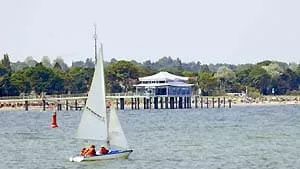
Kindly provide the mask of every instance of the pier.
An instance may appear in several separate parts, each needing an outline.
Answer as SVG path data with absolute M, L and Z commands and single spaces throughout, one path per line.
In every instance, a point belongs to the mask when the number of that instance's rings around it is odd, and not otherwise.
M 195 95 L 188 97 L 175 97 L 170 96 L 158 97 L 118 94 L 106 96 L 107 106 L 115 106 L 117 109 L 122 110 L 129 109 L 133 110 L 146 109 L 187 109 L 196 108 L 200 109 L 207 108 L 231 108 L 232 104 L 231 98 L 221 97 L 207 97 Z M 38 109 L 45 110 L 49 109 L 53 110 L 54 109 L 58 111 L 65 110 L 72 110 L 79 111 L 83 109 L 85 105 L 87 97 L 86 93 L 77 95 L 48 95 L 44 97 L 38 97 L 34 98 L 26 97 L 14 97 L 6 98 L 4 97 L 0 98 L 0 108 L 7 107 L 19 109 L 23 109 L 27 111 L 30 109 Z

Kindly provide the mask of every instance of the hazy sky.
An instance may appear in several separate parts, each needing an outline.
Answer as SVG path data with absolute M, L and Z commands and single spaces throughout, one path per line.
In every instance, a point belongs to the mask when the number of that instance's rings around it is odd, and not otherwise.
M 0 0 L 0 19 L 1 23 L 0 30 L 0 59 L 4 53 L 8 53 L 12 61 L 23 61 L 26 56 L 32 56 L 39 61 L 44 56 L 49 56 L 52 61 L 57 56 L 62 56 L 65 62 L 69 64 L 73 61 L 84 60 L 88 57 L 94 57 L 93 24 L 97 23 L 98 40 L 103 41 L 105 60 L 109 60 L 112 58 L 142 61 L 149 60 L 156 61 L 163 56 L 179 57 L 183 62 L 196 61 L 203 63 L 256 63 L 265 59 L 300 63 L 300 0 L 146 0 L 33 0 Z

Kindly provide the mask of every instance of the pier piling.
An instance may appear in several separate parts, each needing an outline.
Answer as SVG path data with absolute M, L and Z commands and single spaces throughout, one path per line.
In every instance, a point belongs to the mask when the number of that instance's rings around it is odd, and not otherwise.
M 120 109 L 123 110 L 124 110 L 124 106 L 125 102 L 124 98 L 120 98 Z
M 78 111 L 78 104 L 76 99 L 75 102 L 75 110 Z
M 206 103 L 208 109 L 209 107 L 209 100 L 210 99 L 206 98 Z
M 28 100 L 26 100 L 25 103 L 25 111 L 28 111 L 28 105 L 29 107 L 28 103 Z
M 119 108 L 119 102 L 117 98 L 116 100 L 116 105 L 117 111 Z
M 146 101 L 147 103 L 146 99 L 147 98 L 143 98 L 144 109 L 146 109 Z
M 160 97 L 160 108 L 163 109 L 163 97 Z
M 131 98 L 131 108 L 133 111 L 134 107 L 134 100 L 133 102 L 134 98 Z
M 169 108 L 169 104 L 168 97 L 165 97 L 165 108 L 168 109 Z
M 170 97 L 170 108 L 173 109 L 174 109 L 174 97 Z
M 158 109 L 158 97 L 154 97 L 154 109 Z
M 66 107 L 65 107 L 68 112 L 69 109 L 69 104 L 67 99 L 66 102 Z
M 47 110 L 46 109 L 46 102 L 43 98 L 42 102 L 43 106 L 43 111 Z
M 201 108 L 203 108 L 203 98 L 202 96 L 200 102 Z
M 182 109 L 183 107 L 183 102 L 182 97 L 179 97 L 179 109 Z

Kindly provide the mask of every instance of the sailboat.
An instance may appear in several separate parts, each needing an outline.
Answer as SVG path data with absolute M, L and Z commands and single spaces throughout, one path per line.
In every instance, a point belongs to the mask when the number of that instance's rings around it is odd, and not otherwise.
M 77 132 L 77 138 L 82 139 L 98 141 L 102 141 L 109 149 L 109 153 L 101 155 L 98 152 L 96 156 L 87 157 L 79 155 L 74 157 L 70 157 L 70 161 L 74 162 L 91 161 L 104 160 L 120 158 L 127 158 L 134 151 L 128 148 L 127 141 L 119 121 L 114 107 L 107 109 L 106 104 L 104 74 L 103 59 L 103 55 L 102 44 L 100 50 L 97 60 L 91 85 L 86 103 Z

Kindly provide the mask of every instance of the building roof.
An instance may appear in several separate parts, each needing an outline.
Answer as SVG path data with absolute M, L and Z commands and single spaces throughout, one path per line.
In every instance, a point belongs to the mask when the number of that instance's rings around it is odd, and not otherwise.
M 188 79 L 188 77 L 176 76 L 178 75 L 171 74 L 167 72 L 160 72 L 158 73 L 150 76 L 139 78 L 140 81 L 187 81 Z
M 189 84 L 182 82 L 168 82 L 166 83 L 158 83 L 142 84 L 135 85 L 133 86 L 142 87 L 154 87 L 167 86 L 171 86 L 184 87 L 188 87 L 193 86 L 193 84 Z

